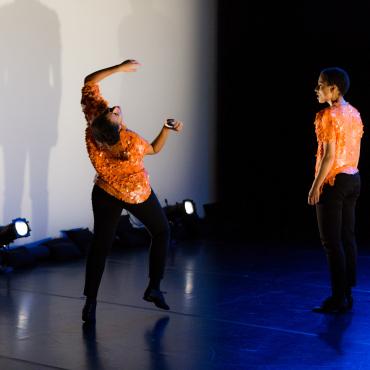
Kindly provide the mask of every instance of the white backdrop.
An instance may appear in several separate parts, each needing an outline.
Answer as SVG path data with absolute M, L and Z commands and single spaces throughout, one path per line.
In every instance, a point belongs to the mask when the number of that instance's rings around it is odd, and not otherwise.
M 90 199 L 94 171 L 88 159 L 84 142 L 85 123 L 80 107 L 80 92 L 84 76 L 93 71 L 133 57 L 143 65 L 136 73 L 114 75 L 101 83 L 103 93 L 112 105 L 121 105 L 128 127 L 150 141 L 157 135 L 165 118 L 174 117 L 184 122 L 184 132 L 170 137 L 165 148 L 157 155 L 146 157 L 145 162 L 152 184 L 163 206 L 165 197 L 171 205 L 188 197 L 194 199 L 199 213 L 203 216 L 203 204 L 214 201 L 215 144 L 216 0 L 0 0 L 0 147 L 0 193 L 0 224 L 6 224 L 18 216 L 29 218 L 33 235 L 25 240 L 19 240 L 17 244 L 29 243 L 43 238 L 60 236 L 60 230 L 78 227 L 93 227 Z

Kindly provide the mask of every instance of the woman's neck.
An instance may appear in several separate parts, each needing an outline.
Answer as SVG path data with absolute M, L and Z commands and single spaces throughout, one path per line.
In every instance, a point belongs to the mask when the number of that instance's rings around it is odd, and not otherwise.
M 329 104 L 331 106 L 339 106 L 347 104 L 348 103 L 344 100 L 343 96 L 339 96 L 341 97 L 337 97 L 339 98 L 333 101 L 330 101 Z

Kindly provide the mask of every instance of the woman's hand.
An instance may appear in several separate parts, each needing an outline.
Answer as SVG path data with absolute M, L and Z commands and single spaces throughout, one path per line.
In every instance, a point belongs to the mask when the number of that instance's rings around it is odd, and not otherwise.
M 123 72 L 136 72 L 137 69 L 140 65 L 140 63 L 133 59 L 130 59 L 123 62 L 119 65 L 120 70 Z
M 319 202 L 320 194 L 320 190 L 318 186 L 313 185 L 310 190 L 308 196 L 308 204 L 310 205 L 314 205 Z
M 164 127 L 170 130 L 172 130 L 178 132 L 182 131 L 183 127 L 183 123 L 180 121 L 175 120 L 173 124 L 173 128 L 168 128 L 168 127 L 164 125 Z M 165 123 L 167 122 L 166 120 Z

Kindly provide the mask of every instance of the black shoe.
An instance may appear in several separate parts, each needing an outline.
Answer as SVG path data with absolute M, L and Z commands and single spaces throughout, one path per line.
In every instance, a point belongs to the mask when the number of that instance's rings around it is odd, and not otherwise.
M 87 300 L 83 308 L 82 313 L 82 320 L 86 323 L 91 323 L 91 324 L 96 322 L 96 301 L 94 302 L 90 302 Z
M 339 300 L 332 297 L 327 297 L 329 298 L 325 299 L 321 305 L 313 308 L 312 311 L 318 313 L 343 313 L 347 311 L 349 306 L 347 302 L 344 300 Z
M 162 291 L 148 287 L 144 293 L 143 299 L 149 302 L 152 302 L 158 307 L 165 310 L 169 310 L 170 308 L 165 301 Z

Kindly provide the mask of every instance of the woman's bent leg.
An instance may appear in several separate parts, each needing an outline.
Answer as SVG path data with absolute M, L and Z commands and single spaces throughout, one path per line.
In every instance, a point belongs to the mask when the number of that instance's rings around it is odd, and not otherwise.
M 149 275 L 150 279 L 156 279 L 160 280 L 163 278 L 170 238 L 170 230 L 168 220 L 154 192 L 152 191 L 151 195 L 145 202 L 135 205 L 128 205 L 126 209 L 142 222 L 150 233 L 152 240 L 149 259 Z
M 150 233 L 152 239 L 149 257 L 149 276 L 150 280 L 149 285 L 144 294 L 144 299 L 152 302 L 157 306 L 163 309 L 169 309 L 160 290 L 160 282 L 163 277 L 166 264 L 167 254 L 170 238 L 170 227 L 166 216 L 154 192 L 152 191 L 151 195 L 145 202 L 135 205 L 128 205 L 126 209 L 142 222 Z

